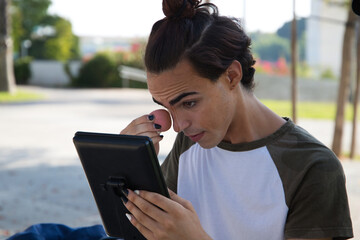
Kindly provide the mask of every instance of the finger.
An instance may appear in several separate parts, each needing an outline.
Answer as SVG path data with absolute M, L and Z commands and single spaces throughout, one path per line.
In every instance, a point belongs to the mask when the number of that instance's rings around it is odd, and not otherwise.
M 126 215 L 129 220 L 133 226 L 135 226 L 143 236 L 147 239 L 151 239 L 153 238 L 153 234 L 149 229 L 144 226 L 138 221 L 137 220 L 133 215 L 129 214 Z
M 187 200 L 180 197 L 170 189 L 168 187 L 169 194 L 171 199 L 176 202 L 178 203 L 185 208 L 194 212 L 195 211 L 191 203 Z
M 157 129 L 152 125 L 154 124 L 145 123 L 143 124 L 137 125 L 135 128 L 136 135 L 138 135 L 147 136 L 151 138 L 156 137 L 160 136 L 159 135 L 158 129 Z
M 185 208 L 179 203 L 160 194 L 143 190 L 142 190 L 138 192 L 140 196 L 147 201 L 157 206 L 161 209 L 164 210 L 158 215 L 152 215 L 153 218 L 160 222 L 164 222 L 164 218 L 166 221 L 166 213 L 174 212 L 175 211 L 181 207 L 181 209 Z
M 153 137 L 151 137 L 152 141 L 154 145 L 158 144 L 163 138 L 165 136 L 161 135 L 158 134 Z
M 121 134 L 136 135 L 145 135 L 146 133 L 150 133 L 154 135 L 158 134 L 160 130 L 160 129 L 155 127 L 155 124 L 150 122 L 145 122 L 147 123 L 143 123 L 136 125 L 130 125 L 122 131 L 121 130 Z
M 155 229 L 159 228 L 159 224 L 157 223 L 156 219 L 159 219 L 161 215 L 164 219 L 164 212 L 157 207 L 151 203 L 147 201 L 140 196 L 134 193 L 133 191 L 129 190 L 128 198 L 128 202 L 125 205 L 126 207 L 132 214 L 140 224 L 149 229 Z
M 130 124 L 134 124 L 136 125 L 147 122 L 153 122 L 154 120 L 154 118 L 150 119 L 149 116 L 150 115 L 144 115 L 140 117 L 133 120 Z
M 140 117 L 135 119 L 129 124 L 128 124 L 126 128 L 121 131 L 120 134 L 134 134 L 134 132 L 133 131 L 135 126 L 146 123 L 151 123 L 153 122 L 153 118 L 152 120 L 149 119 L 149 115 L 144 115 Z

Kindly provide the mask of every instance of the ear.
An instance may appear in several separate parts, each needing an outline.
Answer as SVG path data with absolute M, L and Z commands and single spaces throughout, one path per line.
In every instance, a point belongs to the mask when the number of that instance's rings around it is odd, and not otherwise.
M 239 61 L 236 60 L 235 59 L 227 69 L 226 71 L 227 77 L 229 81 L 231 89 L 233 89 L 241 82 L 242 76 L 243 76 L 242 67 Z

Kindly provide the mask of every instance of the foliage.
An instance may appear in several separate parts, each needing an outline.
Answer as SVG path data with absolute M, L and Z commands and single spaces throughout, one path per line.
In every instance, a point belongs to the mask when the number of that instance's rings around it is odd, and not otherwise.
M 71 23 L 67 20 L 58 16 L 46 16 L 42 22 L 42 26 L 51 26 L 55 30 L 55 34 L 51 36 L 45 36 L 41 37 L 33 38 L 33 44 L 29 51 L 30 55 L 38 59 L 52 59 L 61 61 L 65 61 L 71 59 L 78 58 L 79 56 L 78 40 L 76 36 L 73 35 Z
M 66 61 L 63 66 L 63 69 L 66 75 L 67 75 L 70 80 L 70 81 L 72 84 L 76 81 L 78 80 L 76 78 L 73 74 L 70 67 L 70 61 Z
M 300 37 L 298 40 L 297 44 L 298 46 L 298 56 L 300 61 L 305 61 L 306 59 L 306 32 L 304 32 Z
M 31 64 L 32 58 L 30 57 L 25 57 L 17 59 L 14 62 L 14 71 L 16 82 L 16 84 L 28 84 L 28 80 L 30 79 L 31 75 L 30 62 Z
M 291 34 L 291 21 L 287 21 L 282 27 L 278 29 L 276 33 L 270 33 L 254 32 L 250 34 L 252 39 L 253 45 L 252 49 L 254 54 L 259 58 L 266 61 L 275 62 L 280 58 L 285 58 L 288 63 L 290 60 L 291 52 L 290 48 Z M 298 54 L 300 62 L 305 60 L 306 40 L 306 18 L 302 18 L 297 21 L 297 36 Z
M 330 69 L 332 68 L 328 68 L 324 69 L 321 73 L 321 79 L 328 79 L 335 80 L 336 78 L 336 77 L 332 70 Z
M 289 73 L 289 69 L 287 65 L 286 60 L 283 58 L 279 58 L 276 62 L 264 61 L 260 59 L 257 59 L 256 62 L 255 67 L 257 72 L 260 73 L 272 74 L 279 75 L 288 75 Z
M 142 54 L 144 50 L 145 46 L 145 42 L 140 42 L 136 43 L 133 43 L 131 47 L 130 51 L 125 51 L 113 53 L 115 54 L 116 61 L 119 65 L 123 65 L 136 68 L 145 70 L 145 68 Z
M 135 81 L 131 81 L 130 79 L 129 84 L 129 88 L 145 89 L 147 89 L 148 88 L 147 83 L 143 82 Z
M 289 40 L 290 42 L 291 38 L 291 33 L 292 21 L 287 21 L 289 22 L 285 22 L 282 27 L 279 28 L 276 32 L 277 35 L 283 38 L 285 38 Z M 305 32 L 306 30 L 306 18 L 301 18 L 296 20 L 297 38 L 297 40 L 300 40 Z
M 314 75 L 313 74 L 311 67 L 305 62 L 299 62 L 297 65 L 296 70 L 297 76 L 303 78 L 310 78 Z
M 98 53 L 90 60 L 82 65 L 79 72 L 79 76 L 73 79 L 72 85 L 75 87 L 93 87 L 91 88 L 100 87 L 121 87 L 121 80 L 118 73 L 118 66 L 115 60 L 114 56 L 108 53 Z
M 22 15 L 19 9 L 13 6 L 12 5 L 10 12 L 11 18 L 11 35 L 13 42 L 13 51 L 16 52 L 20 53 L 21 49 L 21 39 L 24 34 L 24 29 L 22 25 Z
M 296 20 L 296 26 L 297 42 L 298 48 L 299 60 L 301 61 L 305 60 L 306 40 L 306 24 L 307 18 L 301 18 Z M 291 29 L 292 21 L 289 21 L 284 23 L 282 27 L 279 28 L 276 32 L 277 35 L 288 40 L 290 45 L 291 37 Z
M 14 50 L 19 53 L 21 50 L 21 43 L 25 40 L 31 40 L 32 44 L 28 51 L 29 55 L 37 59 L 49 59 L 65 61 L 65 60 L 79 58 L 79 42 L 77 37 L 72 32 L 72 27 L 70 22 L 61 17 L 48 15 L 47 10 L 52 1 L 48 0 L 13 0 L 12 15 L 12 36 L 14 40 Z M 49 32 L 40 31 L 43 29 L 52 30 Z
M 44 57 L 47 59 L 64 60 L 70 59 L 73 54 L 71 51 L 74 44 L 74 38 L 72 32 L 72 27 L 70 22 L 60 17 L 54 17 L 55 20 L 53 25 L 56 31 L 56 35 L 54 37 L 50 37 L 45 43 L 44 47 L 45 47 Z
M 64 70 L 68 76 L 73 86 L 78 87 L 123 87 L 118 68 L 122 65 L 145 70 L 142 54 L 145 46 L 145 41 L 137 41 L 131 45 L 130 49 L 125 51 L 109 52 L 100 52 L 91 57 L 87 57 L 81 66 L 78 77 L 74 76 L 70 69 L 70 66 L 68 62 L 64 64 Z M 147 83 L 129 80 L 129 88 L 141 88 L 143 89 L 147 88 Z M 100 70 L 103 73 L 99 73 Z
M 21 15 L 21 17 L 22 21 L 21 21 L 24 32 L 21 38 L 22 40 L 31 38 L 32 31 L 47 14 L 47 11 L 51 3 L 51 0 L 12 0 L 13 5 L 17 8 Z
M 275 62 L 280 58 L 285 58 L 288 62 L 290 59 L 290 45 L 288 40 L 280 37 L 275 34 L 269 34 L 257 33 L 252 35 L 253 41 L 253 46 L 252 48 L 254 52 L 255 53 L 263 60 L 268 61 Z
M 80 42 L 79 37 L 73 34 L 72 35 L 72 43 L 73 43 L 70 49 L 70 59 L 80 59 L 81 54 L 80 53 Z

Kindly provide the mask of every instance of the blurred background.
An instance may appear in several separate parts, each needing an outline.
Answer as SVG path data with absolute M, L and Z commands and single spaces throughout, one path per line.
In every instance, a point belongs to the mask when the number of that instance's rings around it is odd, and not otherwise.
M 120 1 L 116 0 L 0 0 L 0 240 L 39 222 L 57 222 L 75 227 L 101 223 L 83 172 L 71 140 L 77 130 L 118 133 L 134 118 L 148 113 L 157 108 L 146 89 L 146 76 L 142 59 L 152 24 L 163 17 L 161 0 Z M 241 19 L 242 25 L 252 39 L 252 50 L 256 59 L 255 94 L 266 105 L 281 116 L 288 116 L 332 149 L 342 161 L 346 175 L 355 231 L 360 232 L 360 153 L 358 109 L 360 74 L 360 19 L 352 12 L 350 0 L 226 0 L 212 0 L 218 7 L 221 15 L 231 16 Z M 176 134 L 170 130 L 164 134 L 159 160 L 163 160 L 170 149 Z

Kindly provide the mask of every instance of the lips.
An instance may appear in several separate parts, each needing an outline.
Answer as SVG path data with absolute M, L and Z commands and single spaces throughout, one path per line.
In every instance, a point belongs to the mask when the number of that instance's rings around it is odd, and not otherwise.
M 204 132 L 201 132 L 201 133 L 193 135 L 187 135 L 193 142 L 197 142 L 204 136 Z

